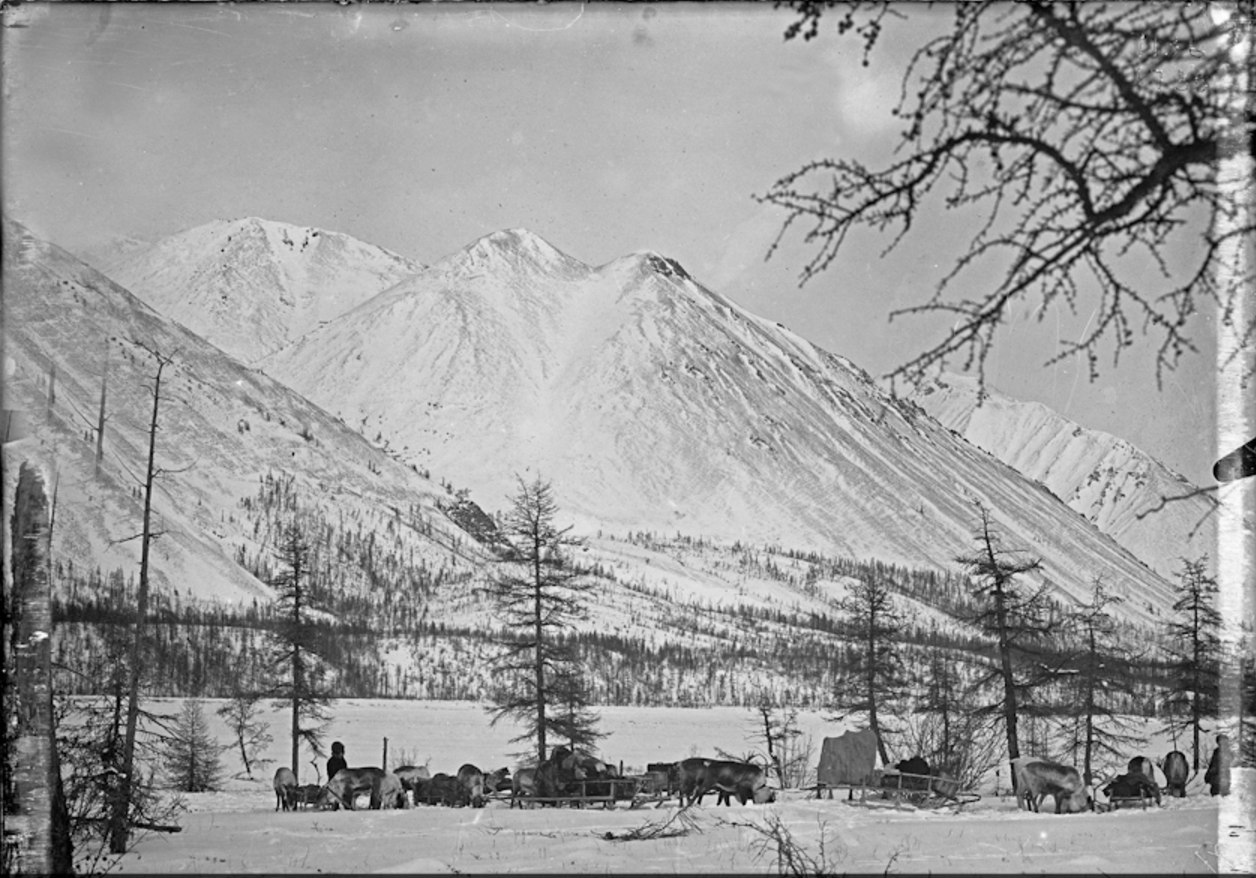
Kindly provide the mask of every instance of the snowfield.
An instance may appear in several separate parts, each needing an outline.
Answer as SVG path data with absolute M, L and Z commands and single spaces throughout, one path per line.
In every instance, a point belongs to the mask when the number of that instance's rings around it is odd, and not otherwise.
M 120 873 L 229 872 L 447 873 L 462 872 L 691 873 L 776 872 L 776 849 L 756 828 L 775 816 L 811 856 L 819 861 L 819 838 L 823 833 L 828 871 L 858 873 L 908 872 L 985 873 L 1215 873 L 1218 868 L 1216 845 L 1217 804 L 1206 796 L 1178 800 L 1159 810 L 1061 816 L 1018 812 L 1011 799 L 977 803 L 956 814 L 937 811 L 895 811 L 853 806 L 840 799 L 815 801 L 795 792 L 776 804 L 723 807 L 694 807 L 694 828 L 684 836 L 647 840 L 614 839 L 676 816 L 675 804 L 637 809 L 512 809 L 495 802 L 482 809 L 427 807 L 398 811 L 274 813 L 274 796 L 260 789 L 188 796 L 194 812 L 184 816 L 181 834 L 147 836 L 120 866 Z
M 1234 794 L 1223 801 L 1209 797 L 1196 776 L 1186 800 L 1166 800 L 1163 808 L 1062 816 L 1018 811 L 1012 798 L 987 788 L 978 802 L 958 809 L 918 810 L 847 802 L 844 790 L 819 800 L 802 791 L 784 790 L 775 804 L 715 807 L 712 798 L 682 814 L 674 800 L 657 807 L 511 809 L 502 801 L 478 809 L 421 806 L 403 811 L 276 812 L 270 780 L 278 761 L 250 780 L 241 776 L 227 779 L 219 793 L 184 794 L 179 834 L 148 833 L 116 867 L 118 873 L 529 873 L 782 873 L 781 845 L 767 838 L 770 830 L 827 872 L 840 873 L 1241 873 L 1250 872 L 1256 783 L 1250 771 L 1236 773 Z M 515 764 L 514 727 L 504 721 L 493 729 L 480 706 L 464 702 L 336 701 L 328 739 L 344 741 L 351 765 L 380 764 L 383 736 L 389 736 L 389 767 L 403 754 L 450 774 L 468 760 L 484 768 Z M 648 761 L 676 760 L 692 754 L 747 753 L 756 748 L 749 709 L 601 708 L 604 758 L 624 761 L 627 771 L 639 770 Z M 818 755 L 822 737 L 840 734 L 844 726 L 809 712 L 799 718 Z M 283 760 L 285 714 L 267 711 L 271 733 L 280 739 L 267 750 L 267 758 Z M 229 737 L 212 700 L 204 704 L 214 734 L 226 745 Z M 225 751 L 222 762 L 229 773 L 242 770 L 238 752 Z M 302 783 L 316 781 L 313 765 L 302 770 Z M 177 699 L 151 703 L 174 713 Z M 1154 735 L 1146 752 L 1159 753 L 1160 738 Z

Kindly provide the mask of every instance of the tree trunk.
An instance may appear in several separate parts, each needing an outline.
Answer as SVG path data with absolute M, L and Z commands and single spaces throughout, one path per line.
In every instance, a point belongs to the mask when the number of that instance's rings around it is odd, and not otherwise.
M 94 462 L 94 478 L 99 479 L 103 457 L 103 437 L 106 419 L 106 407 L 108 372 L 108 364 L 106 359 L 105 367 L 102 373 L 97 422 L 96 429 L 96 438 Z
M 867 686 L 867 696 L 869 707 L 869 725 L 875 736 L 877 741 L 878 750 L 883 766 L 888 767 L 889 763 L 888 751 L 879 727 L 879 721 L 876 708 L 876 678 L 877 674 L 876 659 L 876 640 L 877 618 L 875 600 L 870 600 L 868 620 L 868 636 L 867 649 L 868 673 L 866 682 Z
M 534 541 L 533 563 L 535 603 L 534 626 L 534 634 L 536 642 L 535 673 L 536 697 L 537 703 L 538 763 L 545 760 L 547 747 L 546 730 L 543 646 L 543 615 L 541 555 L 542 547 L 539 541 Z
M 56 363 L 51 363 L 49 369 L 49 379 L 45 410 L 45 417 L 49 416 L 55 404 L 56 398 L 56 384 L 57 372 Z
M 15 871 L 28 874 L 72 874 L 72 853 L 68 814 L 62 788 L 56 747 L 51 666 L 51 633 L 52 629 L 50 561 L 51 525 L 42 476 L 31 465 L 23 463 L 20 469 L 12 525 L 13 615 L 9 647 L 15 694 L 11 730 L 5 730 L 14 747 L 7 755 L 13 762 L 5 766 L 6 781 L 12 780 L 13 788 L 4 792 L 14 794 L 19 812 L 5 820 L 14 828 L 24 829 L 27 842 L 21 849 Z
M 299 778 L 300 707 L 302 686 L 300 653 L 301 647 L 299 642 L 294 642 L 292 660 L 292 682 L 291 755 L 291 770 Z M 301 617 L 300 564 L 294 560 L 292 573 L 294 582 L 293 621 L 294 634 L 300 631 Z M 294 640 L 300 637 L 298 633 Z
M 1009 766 L 1014 792 L 1018 792 L 1016 774 L 1013 763 L 1020 756 L 1018 738 L 1018 713 L 1010 643 L 1007 638 L 1007 616 L 1005 596 L 1000 583 L 995 588 L 996 611 L 999 634 L 999 650 L 1004 693 L 1004 716 L 1009 758 Z
M 1197 594 L 1192 607 L 1192 631 L 1193 683 L 1191 700 L 1193 743 L 1193 770 L 1198 771 L 1201 765 L 1200 752 L 1200 726 L 1202 718 L 1201 691 L 1203 683 L 1203 659 L 1201 655 L 1201 631 L 1200 608 L 1201 595 Z
M 130 833 L 130 808 L 134 783 L 134 753 L 139 711 L 139 695 L 141 668 L 143 658 L 149 586 L 149 561 L 151 533 L 152 498 L 155 475 L 155 451 L 160 401 L 161 374 L 168 360 L 158 356 L 158 366 L 153 389 L 153 405 L 150 425 L 149 444 L 144 491 L 143 524 L 141 538 L 141 559 L 135 623 L 130 655 L 125 739 L 123 746 L 121 774 L 112 805 L 110 819 L 110 851 L 118 855 L 126 851 Z

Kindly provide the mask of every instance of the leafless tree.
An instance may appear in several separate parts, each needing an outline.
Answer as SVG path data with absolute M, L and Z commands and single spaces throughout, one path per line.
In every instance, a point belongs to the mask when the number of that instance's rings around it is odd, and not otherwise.
M 120 854 L 127 850 L 132 824 L 132 787 L 137 781 L 135 770 L 136 735 L 140 713 L 139 698 L 148 608 L 150 572 L 150 546 L 156 535 L 152 527 L 152 506 L 154 486 L 161 472 L 156 465 L 156 454 L 163 372 L 173 361 L 173 357 L 139 343 L 155 361 L 156 367 L 151 388 L 152 404 L 146 472 L 143 482 L 143 506 L 140 571 L 135 612 L 134 632 L 130 646 L 125 731 L 121 756 L 120 774 L 111 803 L 109 827 L 109 845 L 111 853 Z
M 1111 345 L 1114 364 L 1140 331 L 1157 338 L 1156 378 L 1196 346 L 1187 325 L 1192 315 L 1212 302 L 1241 349 L 1252 345 L 1256 322 L 1236 307 L 1255 281 L 1252 260 L 1241 253 L 1256 232 L 1252 202 L 1253 121 L 1256 116 L 1256 51 L 1251 50 L 1255 1 L 1180 4 L 977 0 L 945 5 L 950 21 L 914 49 L 893 114 L 904 122 L 892 159 L 873 168 L 850 156 L 813 160 L 774 183 L 760 199 L 787 212 L 773 252 L 791 227 L 800 226 L 813 252 L 800 273 L 803 284 L 833 266 L 852 232 L 861 226 L 889 236 L 886 253 L 898 246 L 928 210 L 959 211 L 975 231 L 927 300 L 891 314 L 940 312 L 954 319 L 940 340 L 896 367 L 891 374 L 913 380 L 958 354 L 981 374 L 999 325 L 1015 302 L 1039 297 L 1039 319 L 1055 307 L 1095 313 L 1080 339 L 1062 342 L 1052 362 L 1079 354 L 1086 358 L 1093 381 L 1103 344 Z M 785 38 L 818 36 L 822 15 L 837 18 L 837 32 L 861 37 L 867 66 L 888 16 L 932 15 L 922 5 L 833 0 L 802 0 Z M 1170 264 L 1169 254 L 1186 253 L 1184 264 Z

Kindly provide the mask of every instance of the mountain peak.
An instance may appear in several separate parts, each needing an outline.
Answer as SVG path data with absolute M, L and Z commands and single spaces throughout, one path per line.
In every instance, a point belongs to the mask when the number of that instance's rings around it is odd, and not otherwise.
M 524 228 L 511 228 L 493 232 L 475 240 L 452 258 L 464 268 L 478 271 L 495 266 L 524 267 L 548 271 L 584 268 L 583 264 L 557 249 L 542 237 Z
M 685 280 L 694 280 L 678 261 L 652 250 L 642 250 L 633 252 L 614 260 L 606 265 L 603 269 L 625 271 L 630 274 L 635 273 L 642 276 L 659 275 L 680 281 Z
M 647 250 L 634 254 L 639 260 L 643 269 L 658 274 L 680 280 L 692 280 L 692 278 L 676 260 L 653 251 Z

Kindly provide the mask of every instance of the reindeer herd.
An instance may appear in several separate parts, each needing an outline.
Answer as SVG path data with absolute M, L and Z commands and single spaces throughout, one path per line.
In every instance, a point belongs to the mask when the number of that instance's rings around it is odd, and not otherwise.
M 1018 807 L 1037 812 L 1048 794 L 1055 800 L 1055 813 L 1078 813 L 1099 808 L 1076 767 L 1031 757 L 1019 757 L 1012 761 L 1016 787 Z M 1162 789 L 1156 781 L 1152 760 L 1145 756 L 1136 756 L 1129 761 L 1126 772 L 1109 781 L 1100 791 L 1108 798 L 1108 807 L 1113 810 L 1135 802 L 1144 805 L 1152 800 L 1160 806 Z M 1186 756 L 1180 751 L 1174 750 L 1167 754 L 1160 767 L 1166 782 L 1163 791 L 1174 797 L 1185 797 L 1189 774 Z M 1217 787 L 1209 780 L 1215 796 Z
M 359 796 L 368 796 L 370 809 L 407 808 L 420 805 L 483 807 L 490 798 L 509 798 L 510 807 L 602 804 L 654 802 L 658 805 L 675 795 L 682 806 L 701 804 L 707 792 L 717 794 L 717 804 L 729 805 L 734 797 L 742 804 L 775 802 L 775 792 L 768 784 L 764 768 L 745 762 L 694 757 L 671 763 L 651 763 L 644 773 L 626 776 L 611 764 L 558 746 L 549 758 L 534 767 L 520 768 L 513 776 L 506 766 L 487 773 L 470 763 L 462 765 L 455 774 L 431 774 L 426 766 L 402 766 L 389 771 L 376 767 L 342 768 L 324 785 L 302 785 L 287 766 L 275 772 L 276 811 L 306 808 L 355 810 Z M 1077 768 L 1034 757 L 1020 757 L 1012 761 L 1018 808 L 1039 812 L 1046 796 L 1053 796 L 1056 814 L 1099 809 Z M 1138 755 L 1129 761 L 1126 772 L 1101 787 L 1111 810 L 1135 802 L 1161 804 L 1161 793 L 1150 758 Z M 1185 797 L 1190 772 L 1185 754 L 1174 749 L 1160 764 L 1168 796 Z M 1213 794 L 1228 793 L 1228 775 L 1222 784 L 1219 767 L 1211 766 L 1206 779 Z M 1213 761 L 1222 756 L 1220 747 Z
M 506 766 L 487 773 L 471 763 L 462 765 L 455 774 L 431 773 L 426 766 L 401 766 L 389 771 L 376 767 L 341 768 L 325 785 L 301 785 L 289 767 L 277 769 L 273 782 L 277 812 L 304 808 L 356 810 L 359 797 L 367 795 L 370 809 L 407 808 L 420 805 L 440 805 L 454 807 L 482 807 L 492 798 L 509 798 L 510 808 L 538 805 L 572 805 L 661 802 L 675 795 L 682 804 L 700 804 L 707 793 L 717 793 L 717 804 L 730 804 L 734 796 L 741 804 L 770 802 L 776 799 L 762 767 L 748 763 L 694 757 L 674 763 L 653 763 L 644 773 L 625 776 L 620 768 L 599 759 L 579 755 L 564 747 L 556 747 L 550 757 L 534 767 L 520 768 L 513 776 Z

